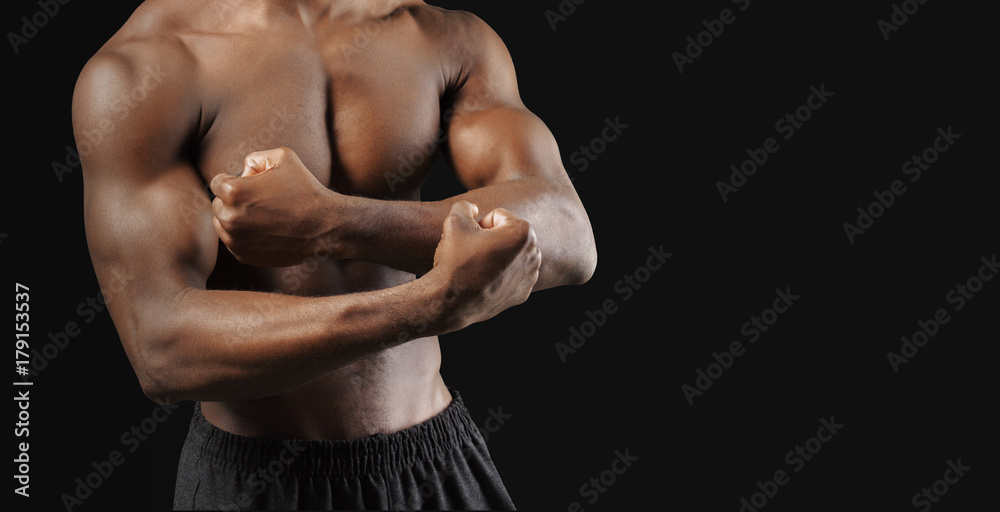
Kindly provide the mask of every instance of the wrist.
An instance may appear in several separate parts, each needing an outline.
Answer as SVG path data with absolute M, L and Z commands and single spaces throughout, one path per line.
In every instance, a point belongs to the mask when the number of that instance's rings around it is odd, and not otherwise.
M 323 196 L 322 205 L 316 217 L 321 221 L 318 231 L 312 242 L 313 252 L 334 259 L 350 259 L 359 257 L 355 250 L 358 246 L 356 224 L 362 217 L 358 210 L 358 198 L 328 190 Z
M 423 286 L 424 292 L 421 299 L 419 316 L 427 326 L 427 330 L 435 335 L 444 334 L 462 329 L 470 323 L 462 313 L 462 306 L 466 301 L 464 288 L 451 277 L 451 273 L 441 266 L 434 268 L 415 281 Z

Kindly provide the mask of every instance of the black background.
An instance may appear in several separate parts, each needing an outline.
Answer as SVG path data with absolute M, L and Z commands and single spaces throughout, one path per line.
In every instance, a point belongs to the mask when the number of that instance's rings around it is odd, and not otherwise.
M 999 280 L 990 281 L 958 312 L 945 296 L 998 250 L 994 139 L 995 55 L 986 45 L 995 29 L 975 3 L 929 0 L 885 42 L 876 24 L 892 14 L 892 2 L 752 2 L 681 74 L 671 58 L 725 8 L 739 9 L 728 1 L 670 2 L 668 6 L 593 0 L 583 3 L 553 30 L 544 13 L 561 5 L 553 1 L 441 2 L 436 5 L 475 12 L 501 35 L 514 58 L 523 100 L 551 128 L 596 232 L 600 261 L 596 273 L 587 285 L 545 291 L 487 323 L 443 337 L 443 376 L 462 393 L 476 422 L 484 426 L 491 407 L 511 416 L 487 441 L 512 498 L 521 509 L 562 510 L 577 501 L 587 510 L 621 510 L 643 505 L 662 510 L 736 510 L 778 469 L 791 476 L 762 510 L 917 510 L 910 498 L 942 476 L 950 459 L 972 467 L 931 510 L 971 510 L 983 501 L 997 455 L 982 433 L 996 408 L 995 377 Z M 87 324 L 76 307 L 100 292 L 89 258 L 82 224 L 82 180 L 78 169 L 59 181 L 51 168 L 73 143 L 70 120 L 71 89 L 85 61 L 124 23 L 138 2 L 70 2 L 16 53 L 5 49 L 7 123 L 4 216 L 0 249 L 6 283 L 30 286 L 32 348 L 39 350 L 71 320 L 82 330 L 37 376 L 31 389 L 31 498 L 14 497 L 18 510 L 62 510 L 60 498 L 121 445 L 121 434 L 149 417 L 156 406 L 143 396 L 106 311 Z M 177 458 L 192 407 L 185 403 L 75 510 L 170 509 Z M 933 144 L 937 129 L 950 127 L 962 137 L 852 245 L 841 228 L 902 174 L 900 165 Z M 787 287 L 801 298 L 691 406 L 680 390 L 734 340 L 746 341 L 739 328 Z M 952 320 L 896 374 L 885 355 L 942 307 Z M 782 148 L 725 203 L 715 186 L 768 137 L 776 137 Z M 618 310 L 563 364 L 554 348 L 609 298 Z M 821 84 L 834 94 L 789 141 L 775 131 L 775 120 L 794 110 Z M 815 435 L 823 417 L 845 425 L 799 472 L 790 471 L 784 455 Z M 646 263 L 649 247 L 661 247 L 674 256 L 625 302 L 615 284 Z M 629 125 L 582 173 L 570 155 L 600 134 L 608 117 Z M 639 458 L 592 504 L 581 493 L 581 486 L 611 467 L 617 449 Z M 39 8 L 33 0 L 8 1 L 2 29 L 14 33 Z M 439 171 L 428 184 L 428 199 L 457 191 L 447 174 Z

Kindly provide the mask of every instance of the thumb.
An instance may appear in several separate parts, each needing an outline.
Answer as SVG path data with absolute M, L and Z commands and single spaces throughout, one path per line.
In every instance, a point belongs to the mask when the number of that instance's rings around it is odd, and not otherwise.
M 496 208 L 486 214 L 482 220 L 479 223 L 482 228 L 487 229 L 498 227 L 518 219 L 519 218 L 509 211 L 503 208 Z
M 279 161 L 279 154 L 274 150 L 269 150 L 250 153 L 245 158 L 244 169 L 240 177 L 247 177 L 260 174 L 276 167 Z
M 462 228 L 468 231 L 473 231 L 477 229 L 478 225 L 475 219 L 478 214 L 478 207 L 474 204 L 464 201 L 458 201 L 452 205 L 448 216 L 446 217 L 444 226 L 446 230 Z
M 455 214 L 475 220 L 479 210 L 477 205 L 460 199 L 453 204 L 450 210 L 450 214 Z

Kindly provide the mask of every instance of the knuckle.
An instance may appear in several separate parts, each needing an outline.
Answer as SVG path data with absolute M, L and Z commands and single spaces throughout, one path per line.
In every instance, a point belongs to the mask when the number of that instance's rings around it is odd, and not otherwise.
M 528 246 L 533 249 L 537 249 L 537 234 L 535 230 L 529 226 L 528 228 L 527 241 Z
M 450 231 L 458 229 L 461 225 L 461 217 L 455 213 L 450 213 L 445 219 L 443 227 L 445 231 Z
M 224 173 L 220 173 L 215 175 L 209 183 L 209 187 L 213 194 L 217 196 L 221 193 L 221 188 L 222 183 L 225 178 L 226 174 Z
M 217 220 L 225 227 L 231 222 L 233 214 L 233 209 L 224 205 L 214 212 Z
M 217 196 L 225 202 L 229 203 L 238 201 L 241 197 L 240 191 L 240 187 L 231 182 L 225 182 L 219 188 L 219 193 Z
M 517 218 L 512 221 L 512 226 L 515 228 L 518 240 L 526 244 L 532 240 L 533 230 L 528 222 L 522 219 Z
M 220 211 L 216 212 L 216 216 L 222 228 L 227 231 L 231 231 L 238 228 L 240 224 L 240 216 L 234 208 L 222 208 Z
M 537 272 L 540 267 L 542 260 L 542 255 L 540 250 L 536 246 L 531 252 L 529 258 L 532 266 L 536 272 Z
M 225 232 L 227 236 L 232 227 L 229 221 L 224 216 L 216 215 L 216 221 L 220 229 Z
M 470 223 L 474 222 L 464 215 L 458 212 L 453 212 L 447 216 L 445 222 L 445 228 L 449 231 L 468 232 L 472 231 L 472 227 Z
M 463 200 L 454 202 L 450 210 L 450 214 L 453 215 L 461 214 L 469 211 L 474 207 L 470 202 Z

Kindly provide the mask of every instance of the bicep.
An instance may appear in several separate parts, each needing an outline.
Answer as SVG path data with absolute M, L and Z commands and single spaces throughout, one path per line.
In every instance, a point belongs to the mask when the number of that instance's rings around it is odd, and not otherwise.
M 131 299 L 144 299 L 144 303 L 156 296 L 164 296 L 186 287 L 204 288 L 206 279 L 214 267 L 219 241 L 212 225 L 211 204 L 199 177 L 190 166 L 175 165 L 158 171 L 155 177 L 139 180 L 127 178 L 109 168 L 99 169 L 84 167 L 85 192 L 84 217 L 87 239 L 96 272 L 103 288 L 106 282 L 122 276 L 134 285 L 125 287 Z M 140 173 L 146 169 L 133 169 Z
M 552 133 L 539 118 L 524 108 L 506 107 L 497 107 L 470 112 L 455 117 L 449 125 L 446 155 L 459 180 L 470 190 L 493 184 L 530 178 L 544 180 L 553 184 L 568 185 L 569 180 L 562 164 L 558 146 Z
M 216 261 L 218 240 L 213 227 L 210 203 L 198 177 L 190 167 L 179 165 L 157 171 L 155 178 L 147 180 L 119 179 L 115 170 L 126 169 L 129 163 L 122 161 L 119 168 L 89 168 L 84 164 L 85 195 L 84 212 L 86 235 L 93 265 L 106 303 L 127 354 L 132 362 L 140 361 L 159 335 L 169 331 L 173 314 L 178 311 L 175 301 L 189 288 L 203 289 Z M 142 173 L 149 169 L 128 169 Z
M 454 57 L 459 63 L 454 80 L 455 90 L 450 94 L 445 111 L 447 138 L 444 148 L 446 157 L 462 183 L 471 189 L 501 182 L 535 177 L 556 184 L 569 184 L 555 138 L 543 121 L 525 107 L 520 97 L 513 62 L 506 47 L 498 35 L 480 19 L 466 13 L 463 17 L 464 30 L 457 32 L 468 43 L 455 45 L 461 49 Z

